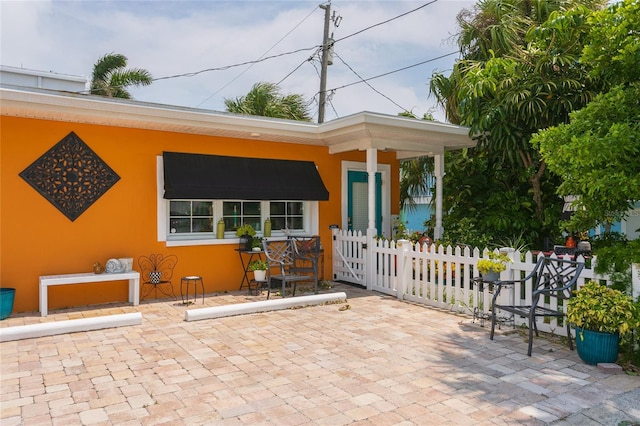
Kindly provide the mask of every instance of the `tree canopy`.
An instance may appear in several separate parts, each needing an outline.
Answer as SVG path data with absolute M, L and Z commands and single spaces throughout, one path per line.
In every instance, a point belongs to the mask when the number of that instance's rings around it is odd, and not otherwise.
M 126 88 L 129 86 L 143 86 L 150 85 L 153 80 L 151 74 L 147 70 L 139 68 L 127 69 L 127 58 L 121 54 L 110 53 L 104 55 L 94 64 L 91 83 L 91 94 L 120 98 L 131 99 L 131 95 Z
M 444 189 L 445 231 L 452 222 L 469 216 L 478 230 L 499 240 L 521 235 L 530 243 L 540 246 L 544 237 L 557 238 L 561 230 L 558 226 L 563 200 L 555 193 L 560 178 L 547 170 L 547 164 L 536 147 L 530 144 L 531 136 L 542 129 L 568 121 L 569 113 L 586 105 L 600 90 L 599 80 L 591 78 L 585 65 L 578 61 L 589 30 L 588 15 L 601 8 L 603 1 L 549 1 L 527 2 L 516 0 L 481 0 L 475 10 L 462 12 L 458 18 L 461 31 L 458 41 L 463 58 L 456 63 L 449 77 L 437 73 L 432 77 L 431 90 L 452 122 L 469 126 L 478 143 L 476 148 L 448 155 Z
M 578 231 L 589 229 L 598 224 L 606 224 L 622 219 L 632 204 L 640 199 L 640 95 L 640 2 L 636 0 L 627 0 L 595 14 L 590 18 L 592 28 L 580 59 L 581 63 L 590 67 L 590 77 L 602 79 L 605 88 L 611 88 L 598 96 L 584 108 L 571 114 L 569 122 L 542 131 L 531 140 L 540 150 L 552 171 L 562 177 L 563 181 L 558 190 L 559 194 L 576 196 L 576 211 L 569 224 L 572 229 Z
M 255 84 L 246 95 L 232 99 L 225 98 L 224 102 L 228 112 L 250 115 L 254 115 L 303 121 L 311 121 L 311 117 L 307 109 L 303 96 L 299 94 L 281 95 L 279 87 L 275 83 L 261 82 Z

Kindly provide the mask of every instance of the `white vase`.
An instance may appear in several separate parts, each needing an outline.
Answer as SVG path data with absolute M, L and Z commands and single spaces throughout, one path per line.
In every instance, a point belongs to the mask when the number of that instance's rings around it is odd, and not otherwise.
M 253 270 L 255 282 L 256 281 L 265 281 L 266 279 L 266 270 Z

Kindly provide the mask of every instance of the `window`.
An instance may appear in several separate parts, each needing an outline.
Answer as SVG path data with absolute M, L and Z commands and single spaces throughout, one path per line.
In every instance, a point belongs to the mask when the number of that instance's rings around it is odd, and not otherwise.
M 165 182 L 162 156 L 157 156 L 157 229 L 158 241 L 163 241 L 169 246 L 212 245 L 237 243 L 236 229 L 243 224 L 248 223 L 256 229 L 258 236 L 262 235 L 265 219 L 270 218 L 272 225 L 272 237 L 281 238 L 285 236 L 284 229 L 295 235 L 313 235 L 318 233 L 319 201 L 279 200 L 205 199 L 165 198 Z M 224 238 L 217 238 L 217 223 L 221 218 L 225 224 Z
M 207 200 L 169 200 L 168 229 L 169 239 L 184 239 L 185 235 L 191 235 L 191 238 L 215 238 L 216 230 L 214 226 L 221 217 L 225 224 L 225 238 L 237 238 L 235 231 L 244 224 L 250 224 L 260 235 L 265 221 L 268 217 L 272 224 L 272 235 L 284 235 L 283 229 L 296 233 L 306 233 L 307 229 L 304 211 L 305 202 L 295 201 L 245 201 L 239 200 L 229 201 Z
M 299 230 L 304 229 L 303 203 L 298 201 L 294 202 L 280 201 L 272 201 L 270 204 L 270 218 L 273 229 L 280 229 Z
M 225 230 L 230 231 L 234 231 L 244 224 L 249 224 L 258 232 L 262 230 L 262 226 L 263 220 L 261 216 L 261 202 L 257 201 L 222 201 L 222 212 L 225 225 Z
M 213 203 L 210 201 L 171 200 L 169 204 L 170 211 L 169 214 L 169 230 L 171 234 L 208 233 L 213 232 Z

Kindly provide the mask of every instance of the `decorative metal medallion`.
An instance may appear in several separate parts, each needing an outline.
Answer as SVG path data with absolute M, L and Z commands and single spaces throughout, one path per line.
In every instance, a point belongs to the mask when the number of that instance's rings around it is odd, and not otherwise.
M 71 132 L 23 171 L 19 175 L 62 213 L 72 221 L 76 219 L 114 185 L 120 178 L 96 153 L 73 132 Z

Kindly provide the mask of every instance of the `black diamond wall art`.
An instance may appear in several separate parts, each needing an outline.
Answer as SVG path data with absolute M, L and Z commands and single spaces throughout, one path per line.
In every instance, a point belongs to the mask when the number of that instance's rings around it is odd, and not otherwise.
M 70 220 L 74 221 L 116 183 L 120 178 L 94 151 L 73 132 L 71 132 L 24 170 L 19 175 Z

